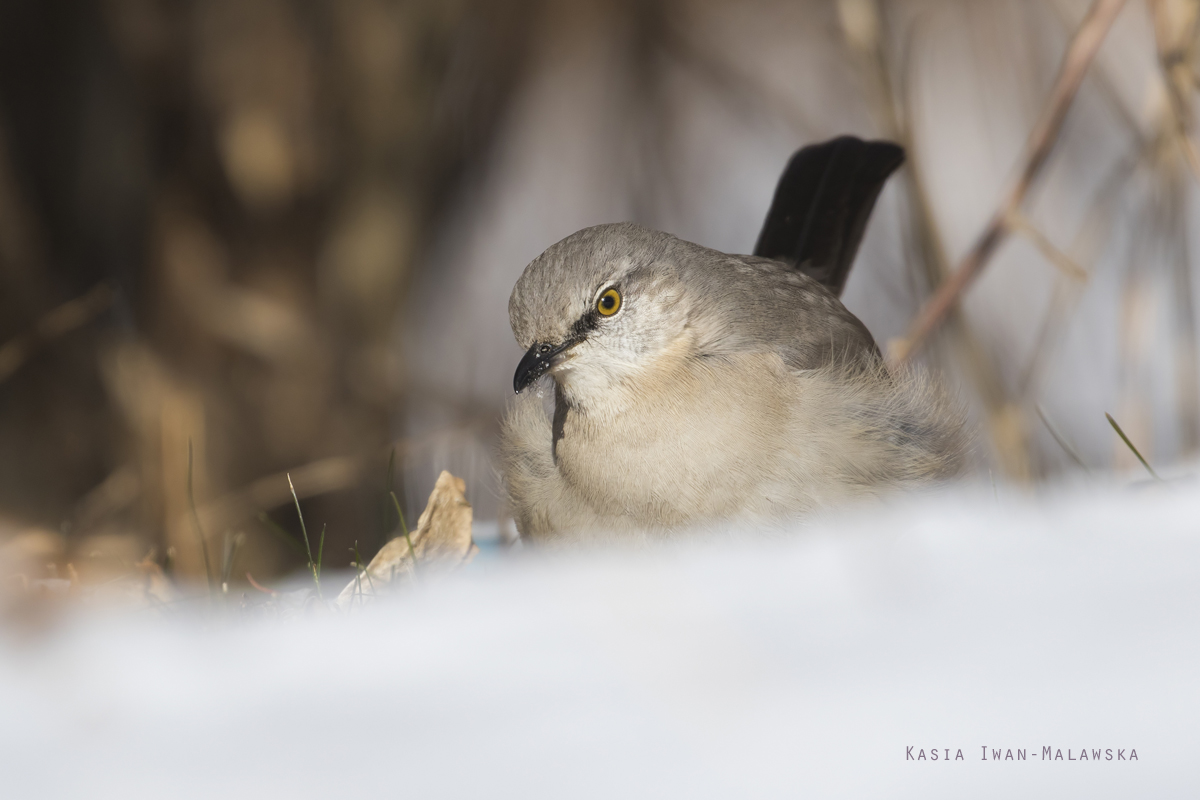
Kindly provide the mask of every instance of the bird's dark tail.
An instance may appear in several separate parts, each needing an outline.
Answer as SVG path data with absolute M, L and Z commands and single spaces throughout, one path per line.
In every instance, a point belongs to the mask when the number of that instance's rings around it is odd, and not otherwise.
M 754 250 L 754 255 L 788 262 L 840 296 L 878 195 L 887 179 L 905 161 L 904 149 L 894 143 L 881 141 L 864 141 L 852 136 L 844 136 L 823 143 L 804 147 L 792 156 L 778 184 L 772 204 Z

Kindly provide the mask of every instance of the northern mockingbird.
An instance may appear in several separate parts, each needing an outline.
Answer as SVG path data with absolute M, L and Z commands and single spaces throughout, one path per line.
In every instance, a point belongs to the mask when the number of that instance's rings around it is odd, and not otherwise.
M 911 371 L 888 370 L 868 329 L 837 299 L 882 184 L 904 159 L 898 146 L 844 137 L 798 151 L 785 170 L 753 256 L 729 255 L 630 223 L 600 225 L 580 231 L 550 247 L 524 270 L 509 300 L 510 323 L 518 343 L 527 350 L 513 378 L 517 397 L 504 421 L 501 449 L 504 479 L 518 529 L 528 539 L 592 530 L 672 529 L 728 517 L 773 518 L 952 475 L 960 468 L 963 445 L 961 414 L 936 384 Z M 552 392 L 530 389 L 545 374 L 553 378 Z

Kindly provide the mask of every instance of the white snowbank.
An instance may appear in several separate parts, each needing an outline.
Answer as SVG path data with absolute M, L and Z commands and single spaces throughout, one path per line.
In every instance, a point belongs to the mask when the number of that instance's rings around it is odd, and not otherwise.
M 821 521 L 782 539 L 719 537 L 647 550 L 542 554 L 481 561 L 457 578 L 429 584 L 352 615 L 279 620 L 163 620 L 144 613 L 78 617 L 46 638 L 0 635 L 0 797 L 242 798 L 375 797 L 585 798 L 668 797 L 1179 797 L 1200 792 L 1200 492 L 1190 484 L 1170 490 L 1095 489 L 1049 500 L 995 499 L 990 490 L 960 492 Z M 1027 760 L 993 762 L 991 749 L 1025 751 Z M 1078 760 L 1080 749 L 1113 751 L 1113 761 Z M 1041 761 L 1044 746 L 1062 751 L 1063 761 Z

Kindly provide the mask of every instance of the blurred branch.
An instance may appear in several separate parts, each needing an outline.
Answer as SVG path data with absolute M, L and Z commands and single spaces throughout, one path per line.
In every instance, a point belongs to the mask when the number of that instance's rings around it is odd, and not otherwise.
M 1121 159 L 1102 182 L 1100 189 L 1089 206 L 1075 239 L 1064 253 L 1074 264 L 1095 264 L 1099 252 L 1111 237 L 1114 221 L 1114 210 L 1122 192 L 1137 169 L 1149 159 L 1148 151 L 1152 143 L 1140 140 L 1140 144 L 1137 150 Z M 1082 285 L 1077 282 L 1058 282 L 1052 295 L 1049 308 L 1031 351 L 1031 356 L 1018 383 L 1018 396 L 1028 398 L 1041 370 L 1053 351 L 1052 342 L 1060 335 L 1080 297 Z
M 915 144 L 907 113 L 903 116 L 897 107 L 896 92 L 889 66 L 891 60 L 885 32 L 889 26 L 884 7 L 878 0 L 839 0 L 838 9 L 846 42 L 863 63 L 867 77 L 869 102 L 883 135 L 905 147 L 907 164 L 900 174 L 912 219 L 910 227 L 914 240 L 910 245 L 925 273 L 926 280 L 931 287 L 939 283 L 946 271 L 947 260 L 936 225 L 927 189 L 924 183 L 920 149 Z M 901 68 L 901 108 L 907 107 L 909 94 L 908 69 Z
M 846 43 L 856 53 L 864 68 L 870 106 L 884 136 L 900 143 L 906 150 L 908 161 L 898 176 L 905 191 L 905 236 L 909 262 L 917 266 L 924 281 L 923 288 L 914 287 L 913 295 L 918 298 L 938 285 L 949 272 L 948 260 L 924 178 L 926 172 L 921 153 L 913 131 L 911 62 L 905 54 L 899 57 L 898 82 L 892 79 L 896 57 L 889 45 L 894 24 L 882 0 L 838 0 L 838 10 Z M 957 359 L 982 402 L 992 440 L 1007 476 L 1023 480 L 1029 476 L 1029 460 L 1023 428 L 1007 399 L 1001 380 L 990 359 L 985 356 L 981 343 L 959 309 L 955 307 L 950 313 L 949 324 L 954 328 Z M 921 28 L 913 24 L 908 33 L 909 43 L 900 51 L 907 54 L 919 49 L 912 43 Z
M 1111 65 L 1097 60 L 1090 68 L 1089 73 L 1093 84 L 1107 101 L 1109 106 L 1118 116 L 1126 129 L 1134 138 L 1139 146 L 1146 146 L 1150 140 L 1138 119 L 1122 96 L 1115 83 L 1110 70 Z M 1074 29 L 1073 10 L 1075 4 L 1064 0 L 1057 0 L 1049 5 L 1061 24 L 1064 32 L 1068 33 Z
M 1167 148 L 1168 157 L 1159 161 L 1160 178 L 1167 204 L 1163 214 L 1155 214 L 1156 219 L 1167 221 L 1170 227 L 1167 237 L 1176 247 L 1171 257 L 1175 284 L 1172 299 L 1177 312 L 1179 329 L 1175 337 L 1176 356 L 1175 364 L 1181 427 L 1179 440 L 1184 453 L 1191 453 L 1200 447 L 1200 364 L 1197 359 L 1196 338 L 1196 315 L 1194 307 L 1184 189 L 1177 173 L 1173 149 L 1181 155 L 1193 178 L 1200 183 L 1200 159 L 1191 136 L 1194 117 L 1193 101 L 1197 37 L 1200 33 L 1200 4 L 1193 1 L 1169 3 L 1162 0 L 1147 0 L 1153 23 L 1157 58 L 1167 96 L 1169 110 L 1161 125 L 1163 138 L 1175 148 Z
M 1168 16 L 1163 0 L 1147 0 L 1154 25 L 1157 56 L 1159 65 L 1166 88 L 1172 116 L 1174 137 L 1193 176 L 1200 182 L 1200 158 L 1190 136 L 1191 105 L 1188 96 L 1194 84 L 1194 74 L 1191 64 L 1192 49 L 1200 26 L 1200 15 L 1192 11 L 1192 19 L 1185 21 L 1186 33 L 1176 44 L 1169 40 L 1175 32 Z
M 967 287 L 981 272 L 1010 231 L 1013 213 L 1019 209 L 1054 145 L 1076 93 L 1095 55 L 1124 4 L 1124 0 L 1095 0 L 1069 45 L 1047 103 L 1027 142 L 1025 159 L 1019 177 L 974 245 L 955 270 L 926 303 L 911 326 L 906 340 L 895 349 L 894 358 L 901 363 L 909 360 L 923 345 L 933 331 L 941 325 Z
M 1089 276 L 1087 270 L 1078 264 L 1049 240 L 1047 236 L 1030 221 L 1019 209 L 1012 209 L 1010 217 L 1006 223 L 1011 231 L 1022 235 L 1032 243 L 1047 260 L 1067 277 L 1082 282 L 1086 282 Z
M 107 283 L 101 283 L 83 295 L 65 303 L 43 316 L 32 329 L 0 346 L 0 382 L 7 380 L 42 346 L 83 326 L 107 310 L 114 300 L 114 292 Z

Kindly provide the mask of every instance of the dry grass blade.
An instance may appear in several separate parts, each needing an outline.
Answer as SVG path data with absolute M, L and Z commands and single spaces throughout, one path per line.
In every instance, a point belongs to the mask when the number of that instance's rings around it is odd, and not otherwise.
M 1009 232 L 1014 212 L 1018 210 L 1051 151 L 1076 93 L 1095 55 L 1124 4 L 1124 0 L 1095 0 L 1068 47 L 1049 98 L 1028 140 L 1020 175 L 982 233 L 954 271 L 925 304 L 914 321 L 905 340 L 895 351 L 896 361 L 908 361 L 924 344 L 930 335 L 945 319 L 969 284 L 978 276 Z
M 1087 472 L 1091 471 L 1078 452 L 1067 440 L 1050 420 L 1045 413 L 1041 405 L 1036 405 L 1036 411 L 1043 424 L 1051 435 L 1067 455 L 1079 466 Z

